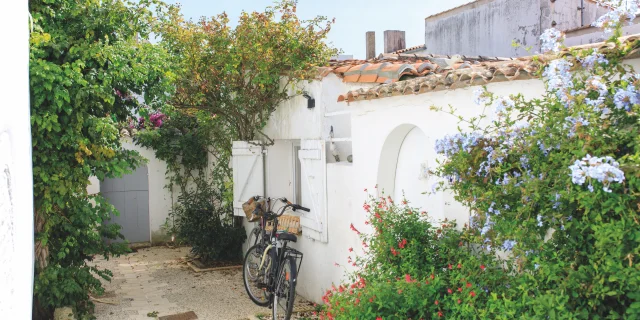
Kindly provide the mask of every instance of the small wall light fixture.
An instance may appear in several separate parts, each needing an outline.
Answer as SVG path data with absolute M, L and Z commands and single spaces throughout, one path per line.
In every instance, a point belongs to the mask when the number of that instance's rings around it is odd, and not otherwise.
M 310 109 L 314 108 L 315 106 L 315 99 L 310 96 L 307 92 L 303 92 L 303 97 L 307 99 L 307 108 Z

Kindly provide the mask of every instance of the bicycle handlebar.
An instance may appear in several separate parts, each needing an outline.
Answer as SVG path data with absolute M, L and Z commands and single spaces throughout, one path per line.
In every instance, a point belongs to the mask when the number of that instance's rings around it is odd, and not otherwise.
M 273 199 L 274 200 L 283 202 L 285 205 L 280 211 L 280 213 L 276 215 L 280 216 L 283 214 L 286 209 L 286 208 L 290 207 L 294 210 L 293 211 L 297 210 L 301 210 L 306 212 L 310 212 L 310 209 L 297 204 L 294 204 L 289 201 L 284 197 L 280 198 L 273 198 Z M 269 198 L 261 196 L 255 196 L 252 198 L 256 201 L 260 199 L 266 199 L 269 203 L 272 199 L 272 198 Z

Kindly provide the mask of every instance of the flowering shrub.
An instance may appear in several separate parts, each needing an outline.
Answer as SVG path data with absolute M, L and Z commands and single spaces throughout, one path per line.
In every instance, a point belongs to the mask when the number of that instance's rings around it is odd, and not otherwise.
M 440 184 L 440 188 L 452 190 L 457 200 L 469 207 L 473 214 L 469 241 L 488 253 L 495 253 L 498 249 L 509 253 L 506 263 L 516 268 L 507 281 L 521 283 L 519 288 L 512 287 L 503 294 L 508 297 L 519 297 L 519 302 L 506 308 L 519 317 L 534 317 L 542 315 L 571 318 L 638 318 L 640 311 L 640 268 L 636 260 L 640 251 L 639 188 L 640 144 L 638 114 L 640 110 L 640 75 L 622 61 L 639 44 L 618 42 L 619 28 L 610 41 L 611 50 L 599 52 L 592 50 L 571 50 L 562 58 L 550 54 L 540 59 L 549 61 L 541 75 L 547 86 L 547 94 L 539 99 L 527 100 L 520 95 L 498 97 L 484 89 L 476 91 L 476 103 L 495 110 L 496 118 L 487 125 L 478 124 L 485 116 L 466 121 L 469 131 L 438 141 L 438 152 L 444 156 L 437 174 L 450 178 L 451 185 Z M 637 1 L 628 1 L 595 23 L 609 30 L 638 10 Z M 561 47 L 562 35 L 552 29 L 543 35 L 543 49 L 558 51 Z
M 482 88 L 475 92 L 475 103 L 493 111 L 496 117 L 490 121 L 486 115 L 460 120 L 468 126 L 460 132 L 437 141 L 435 150 L 443 156 L 436 173 L 444 179 L 435 188 L 452 190 L 456 200 L 468 207 L 472 214 L 471 224 L 460 233 L 446 223 L 439 229 L 420 217 L 415 209 L 395 205 L 388 199 L 373 199 L 364 206 L 374 231 L 371 235 L 362 234 L 365 254 L 353 263 L 360 269 L 351 276 L 352 283 L 328 290 L 324 297 L 327 307 L 321 317 L 331 319 L 515 319 L 640 319 L 640 221 L 638 217 L 640 186 L 640 76 L 622 60 L 640 47 L 640 42 L 619 41 L 620 23 L 633 18 L 638 10 L 638 1 L 598 1 L 612 7 L 612 11 L 594 24 L 614 33 L 607 50 L 599 52 L 592 49 L 566 50 L 562 56 L 555 55 L 562 47 L 562 33 L 550 29 L 542 35 L 543 49 L 552 53 L 537 57 L 544 69 L 541 74 L 548 91 L 538 99 L 526 99 L 521 95 L 497 96 Z
M 487 305 L 491 301 L 504 301 L 504 292 L 508 279 L 507 275 L 511 267 L 502 265 L 494 256 L 481 251 L 474 252 L 469 246 L 467 239 L 470 235 L 468 227 L 464 232 L 456 231 L 455 224 L 446 222 L 439 226 L 432 225 L 427 214 L 409 206 L 405 201 L 398 205 L 389 197 L 370 198 L 363 208 L 368 214 L 366 223 L 372 227 L 374 233 L 368 234 L 351 227 L 361 238 L 363 255 L 348 258 L 347 262 L 358 268 L 350 277 L 350 282 L 327 290 L 323 298 L 326 308 L 320 315 L 320 319 L 428 319 L 441 317 L 469 319 L 480 316 L 498 319 L 502 313 L 491 310 Z M 351 252 L 361 251 L 350 247 Z

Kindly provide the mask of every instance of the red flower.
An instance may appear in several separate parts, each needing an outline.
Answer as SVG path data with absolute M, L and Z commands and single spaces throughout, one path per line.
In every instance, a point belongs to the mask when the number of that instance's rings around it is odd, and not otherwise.
M 480 269 L 484 271 L 486 267 L 483 265 L 482 266 L 481 264 Z
M 428 285 L 429 283 L 428 279 L 427 281 L 424 282 Z
M 407 244 L 407 240 L 405 239 L 403 239 L 399 244 L 399 248 L 405 248 L 406 244 Z
M 437 299 L 435 302 L 435 305 L 438 305 L 439 303 L 439 302 Z
M 467 282 L 466 285 L 467 288 L 470 288 L 472 286 L 471 283 Z
M 459 269 L 462 267 L 461 264 L 458 264 L 457 267 Z
M 370 207 L 371 209 L 370 205 L 365 203 L 363 206 L 363 207 L 366 212 L 370 212 Z
M 428 213 L 426 211 L 422 211 L 421 214 L 421 215 L 425 215 Z
M 471 291 L 470 293 L 471 297 L 475 297 L 476 295 L 474 291 Z
M 341 265 L 336 262 L 334 262 L 334 264 L 337 268 L 338 267 L 340 266 Z
M 448 288 L 447 290 L 449 294 L 452 294 L 453 293 L 452 289 Z
M 448 264 L 448 268 L 451 269 L 453 268 L 451 264 Z
M 367 219 L 365 222 L 365 225 L 368 225 L 370 223 Z
M 434 274 L 431 274 L 430 276 L 433 281 L 434 278 Z
M 365 187 L 364 192 L 367 192 L 367 188 L 366 189 Z
M 443 315 L 442 311 L 438 311 L 438 316 L 440 317 L 444 316 Z
M 369 300 L 370 303 L 373 303 L 373 300 L 375 299 L 371 298 Z
M 395 256 L 397 256 L 398 252 L 394 249 L 396 248 L 391 247 L 391 253 Z
M 403 205 L 406 205 L 407 203 L 406 199 L 405 201 L 404 199 L 402 202 Z
M 459 305 L 461 302 L 461 300 L 459 299 L 457 301 Z
M 353 248 L 351 247 L 347 250 L 349 250 L 349 252 L 353 252 Z
M 360 234 L 360 232 L 356 229 L 352 223 L 350 225 L 350 229 L 358 234 Z
M 401 289 L 399 289 L 398 292 L 398 294 L 402 294 L 403 290 Z
M 377 317 L 376 320 L 383 320 L 382 317 Z
M 458 292 L 462 292 L 463 289 L 460 287 L 458 288 Z

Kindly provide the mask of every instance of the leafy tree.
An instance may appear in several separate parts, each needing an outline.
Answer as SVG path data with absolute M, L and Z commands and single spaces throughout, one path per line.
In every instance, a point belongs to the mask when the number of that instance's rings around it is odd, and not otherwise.
M 332 22 L 323 17 L 303 21 L 296 16 L 296 1 L 285 0 L 262 12 L 242 13 L 237 26 L 233 28 L 229 26 L 229 19 L 224 13 L 209 19 L 203 18 L 197 22 L 186 21 L 175 7 L 169 14 L 170 24 L 165 25 L 162 35 L 164 45 L 174 56 L 176 66 L 177 89 L 171 103 L 177 107 L 194 108 L 216 114 L 228 126 L 232 137 L 242 140 L 251 140 L 266 123 L 270 115 L 280 103 L 291 97 L 292 89 L 302 80 L 315 78 L 317 74 L 316 67 L 324 65 L 337 51 L 324 43 Z
M 146 41 L 158 21 L 154 11 L 166 8 L 162 3 L 152 0 L 132 2 L 123 0 L 84 1 L 34 0 L 30 2 L 30 11 L 35 25 L 30 40 L 30 72 L 36 245 L 35 294 L 34 317 L 48 317 L 54 307 L 71 305 L 81 314 L 86 314 L 92 307 L 88 294 L 102 291 L 100 282 L 93 274 L 109 280 L 111 273 L 107 270 L 101 270 L 86 263 L 96 254 L 107 256 L 124 252 L 127 248 L 122 244 L 107 244 L 103 239 L 121 238 L 118 225 L 103 223 L 115 209 L 100 196 L 88 195 L 86 190 L 90 175 L 100 178 L 121 176 L 142 162 L 142 158 L 136 152 L 123 150 L 114 120 L 124 120 L 142 104 L 158 107 L 163 104 L 171 88 L 164 68 L 167 64 L 167 54 L 161 48 Z

